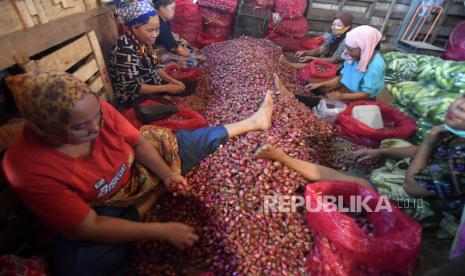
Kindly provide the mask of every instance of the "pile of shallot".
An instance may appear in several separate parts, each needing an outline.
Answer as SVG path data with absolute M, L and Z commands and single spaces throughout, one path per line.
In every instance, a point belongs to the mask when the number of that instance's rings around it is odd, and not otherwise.
M 309 109 L 294 98 L 275 92 L 272 73 L 277 73 L 290 90 L 302 94 L 294 70 L 278 61 L 282 51 L 270 41 L 250 38 L 241 38 L 207 46 L 201 52 L 208 58 L 203 66 L 196 93 L 175 100 L 203 114 L 210 126 L 236 122 L 252 115 L 260 106 L 268 89 L 272 90 L 274 102 L 273 127 L 267 131 L 256 131 L 231 139 L 206 158 L 187 175 L 189 190 L 187 196 L 185 187 L 178 187 L 177 193 L 185 196 L 169 197 L 147 217 L 147 221 L 176 221 L 188 223 L 196 227 L 201 238 L 195 246 L 181 253 L 169 245 L 155 242 L 141 242 L 131 271 L 137 274 L 165 271 L 179 259 L 187 260 L 198 267 L 223 275 L 301 275 L 305 270 L 305 259 L 312 246 L 303 207 L 294 212 L 264 212 L 265 196 L 301 195 L 303 186 L 308 182 L 294 171 L 277 162 L 256 158 L 255 153 L 260 146 L 266 143 L 281 148 L 292 157 L 331 166 L 333 157 L 332 142 L 335 136 L 332 127 L 325 122 L 318 120 Z

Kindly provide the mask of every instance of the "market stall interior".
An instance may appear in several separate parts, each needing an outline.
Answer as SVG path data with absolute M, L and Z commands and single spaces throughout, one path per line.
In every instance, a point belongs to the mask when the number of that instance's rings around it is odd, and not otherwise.
M 85 0 L 1 0 L 0 6 L 0 275 L 50 275 L 66 262 L 66 275 L 79 275 L 85 263 L 88 275 L 351 275 L 463 275 L 465 249 L 465 2 L 456 0 L 366 0 L 344 1 L 322 0 L 152 0 L 125 1 Z M 76 247 L 59 248 L 64 254 L 49 258 L 60 234 L 79 246 L 84 245 L 106 252 L 77 258 Z M 31 160 L 18 160 L 17 156 L 27 156 L 17 148 L 25 141 L 32 142 L 23 148 L 40 148 Z M 266 127 L 256 127 L 258 111 L 268 114 Z M 120 150 L 113 144 L 122 142 L 129 153 L 119 165 Z M 156 138 L 147 145 L 136 138 L 149 132 Z M 96 165 L 91 172 L 76 169 L 82 161 Z M 47 156 L 59 157 L 67 163 L 47 162 Z M 43 141 L 57 133 L 63 134 L 61 140 Z M 42 73 L 63 76 L 51 82 Z M 97 94 L 99 101 L 86 99 L 82 94 Z M 239 136 L 224 131 L 225 124 L 228 131 L 240 128 Z M 20 114 L 38 107 L 44 108 L 40 112 Z M 155 43 L 161 32 L 165 43 Z M 52 202 L 43 199 L 59 196 L 60 200 Z M 185 171 L 180 162 L 194 166 Z M 22 74 L 33 76 L 19 83 Z M 153 226 L 154 235 L 145 234 Z

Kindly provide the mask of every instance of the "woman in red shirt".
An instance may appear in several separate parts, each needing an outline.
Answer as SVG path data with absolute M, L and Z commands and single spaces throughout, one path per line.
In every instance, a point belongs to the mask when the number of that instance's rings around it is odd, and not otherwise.
M 164 240 L 180 248 L 191 246 L 198 238 L 193 228 L 181 223 L 146 223 L 140 221 L 156 200 L 155 192 L 164 185 L 168 191 L 175 185 L 186 185 L 187 181 L 183 176 L 206 155 L 212 152 L 229 138 L 254 130 L 270 129 L 273 106 L 271 95 L 267 94 L 261 107 L 254 115 L 237 123 L 189 131 L 180 131 L 174 134 L 168 130 L 154 126 L 146 126 L 137 130 L 109 104 L 98 99 L 88 86 L 70 74 L 59 72 L 37 72 L 8 77 L 7 82 L 27 123 L 23 131 L 9 147 L 3 161 L 3 169 L 10 184 L 21 199 L 43 220 L 60 233 L 52 244 L 52 273 L 59 275 L 114 275 L 123 274 L 134 241 L 151 240 Z

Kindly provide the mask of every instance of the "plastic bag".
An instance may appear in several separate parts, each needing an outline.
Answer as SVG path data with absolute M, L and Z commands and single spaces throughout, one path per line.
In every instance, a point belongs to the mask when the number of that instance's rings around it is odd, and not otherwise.
M 312 231 L 317 234 L 314 240 L 314 250 L 309 255 L 307 270 L 312 275 L 377 275 L 366 271 L 379 272 L 394 272 L 407 275 L 411 275 L 414 266 L 417 262 L 421 239 L 421 226 L 382 196 L 368 188 L 357 183 L 341 181 L 319 181 L 307 185 L 305 192 L 306 205 L 310 208 L 307 212 L 307 221 Z M 322 201 L 323 196 L 335 196 L 338 201 L 336 205 L 344 205 L 347 209 L 354 202 L 365 202 L 369 209 L 355 215 L 364 217 L 356 220 L 352 217 L 354 213 L 327 210 L 323 211 L 317 208 L 329 208 L 335 204 Z M 382 206 L 379 210 L 376 206 Z M 360 221 L 365 222 L 362 226 Z
M 449 38 L 446 43 L 444 56 L 443 54 L 444 59 L 459 61 L 465 61 L 465 20 L 456 26 L 453 30 Z
M 316 37 L 312 37 L 306 40 L 301 43 L 301 46 L 308 50 L 312 50 L 317 48 L 321 46 L 324 42 L 325 40 L 325 36 L 314 36 Z
M 301 16 L 303 16 L 307 6 L 307 1 L 305 0 L 276 0 L 274 11 L 279 13 L 283 18 L 292 19 Z
M 279 22 L 277 26 L 272 22 L 274 21 L 270 21 L 269 26 L 269 30 L 271 31 L 275 30 L 274 31 L 280 35 L 281 35 L 294 38 L 302 38 L 306 36 L 308 29 L 308 21 L 305 17 L 301 16 L 294 19 L 283 19 Z
M 313 111 L 316 117 L 320 119 L 328 119 L 335 120 L 336 116 L 340 113 L 346 109 L 347 105 L 343 102 L 335 100 L 329 99 L 322 99 L 316 107 L 313 107 Z
M 350 103 L 344 111 L 337 116 L 336 121 L 344 130 L 357 136 L 365 137 L 376 141 L 380 141 L 389 138 L 399 138 L 406 139 L 416 131 L 416 125 L 415 121 L 397 109 L 385 103 L 364 100 Z M 369 127 L 364 124 L 359 122 L 351 116 L 353 107 L 358 105 L 377 105 L 381 110 L 385 128 L 376 130 Z
M 198 0 L 197 3 L 200 7 L 208 8 L 213 10 L 215 11 L 233 14 L 236 12 L 238 4 L 238 0 Z
M 192 110 L 181 105 L 175 105 L 180 111 L 173 116 L 168 118 L 152 122 L 150 125 L 154 125 L 168 128 L 174 131 L 183 129 L 192 130 L 198 129 L 206 126 L 206 121 L 204 117 L 198 113 Z M 143 126 L 143 123 L 138 119 L 134 108 L 130 108 L 122 111 L 122 115 L 135 127 L 138 129 Z M 160 103 L 154 100 L 146 100 L 142 102 L 141 101 L 140 105 L 155 105 Z

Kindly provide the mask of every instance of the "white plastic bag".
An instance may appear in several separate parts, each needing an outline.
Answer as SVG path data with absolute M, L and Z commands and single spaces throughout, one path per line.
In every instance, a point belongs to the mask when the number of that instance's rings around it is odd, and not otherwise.
M 313 111 L 316 117 L 320 119 L 335 120 L 336 116 L 340 113 L 345 110 L 347 106 L 344 102 L 336 100 L 328 99 L 322 99 L 316 107 L 313 107 Z

